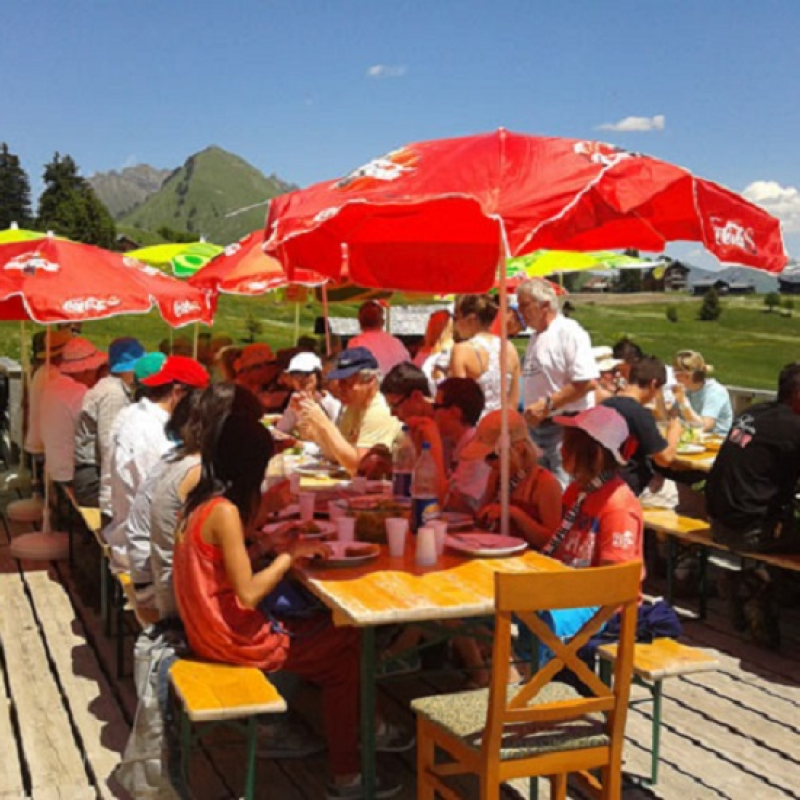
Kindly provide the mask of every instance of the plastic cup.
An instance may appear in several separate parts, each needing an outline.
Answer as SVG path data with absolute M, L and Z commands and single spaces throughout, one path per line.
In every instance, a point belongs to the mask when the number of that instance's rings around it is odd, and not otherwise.
M 368 479 L 364 476 L 354 476 L 351 481 L 351 488 L 354 492 L 363 494 L 367 491 Z
M 340 542 L 353 542 L 355 539 L 355 517 L 338 517 L 336 521 L 337 533 L 337 537 Z
M 432 520 L 426 525 L 434 529 L 434 534 L 437 556 L 441 556 L 444 551 L 448 525 L 447 521 L 443 520 Z
M 336 500 L 330 500 L 327 505 L 329 519 L 333 522 L 346 515 L 346 509 Z
M 306 522 L 312 521 L 314 517 L 316 495 L 312 492 L 302 491 L 298 495 L 298 499 L 300 510 L 300 517 L 301 521 Z
M 434 566 L 437 562 L 437 557 L 435 535 L 435 530 L 431 527 L 422 527 L 417 532 L 417 540 L 415 560 L 418 566 Z
M 408 530 L 408 520 L 400 516 L 395 518 L 389 518 L 385 519 L 387 540 L 390 557 L 402 557 L 405 552 L 405 548 Z

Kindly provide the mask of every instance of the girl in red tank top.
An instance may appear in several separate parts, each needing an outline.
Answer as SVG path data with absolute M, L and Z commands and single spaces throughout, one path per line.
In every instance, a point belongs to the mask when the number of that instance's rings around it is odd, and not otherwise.
M 246 532 L 255 521 L 260 501 L 260 487 L 273 447 L 271 436 L 252 414 L 236 413 L 236 405 L 210 427 L 202 445 L 202 473 L 198 484 L 187 498 L 183 522 L 176 538 L 173 568 L 176 600 L 191 648 L 198 656 L 214 661 L 254 666 L 270 671 L 283 668 L 321 686 L 324 723 L 334 787 L 359 780 L 358 728 L 360 639 L 354 628 L 335 628 L 329 620 L 284 620 L 278 629 L 256 606 L 271 592 L 297 559 L 327 555 L 325 544 L 297 541 L 265 568 L 254 572 L 245 546 Z

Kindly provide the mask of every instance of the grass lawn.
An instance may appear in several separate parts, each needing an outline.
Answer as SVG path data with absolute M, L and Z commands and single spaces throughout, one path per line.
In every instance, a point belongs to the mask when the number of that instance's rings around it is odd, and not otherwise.
M 790 317 L 767 313 L 760 296 L 724 299 L 722 317 L 717 322 L 699 322 L 696 317 L 701 301 L 687 300 L 676 304 L 679 320 L 675 323 L 667 321 L 665 312 L 671 302 L 611 302 L 612 298 L 603 298 L 595 303 L 584 296 L 577 295 L 575 317 L 590 333 L 594 344 L 612 344 L 624 335 L 631 337 L 646 351 L 669 361 L 679 349 L 698 349 L 715 368 L 715 377 L 725 384 L 774 390 L 778 373 L 785 364 L 800 359 L 800 310 Z M 278 302 L 268 296 L 253 298 L 221 296 L 213 329 L 214 333 L 227 333 L 238 341 L 248 337 L 247 319 L 260 321 L 263 329 L 255 338 L 269 342 L 276 350 L 293 344 L 295 304 Z M 116 336 L 136 336 L 150 349 L 155 349 L 160 341 L 170 335 L 169 328 L 155 312 L 145 316 L 126 316 L 84 324 L 84 334 L 103 348 Z M 20 327 L 18 323 L 0 323 L 0 353 L 18 359 Z M 300 334 L 312 333 L 314 318 L 322 313 L 319 303 L 301 305 Z M 355 316 L 356 306 L 334 305 L 331 312 L 337 316 Z M 173 332 L 174 336 L 193 337 L 192 326 Z M 519 340 L 519 347 L 524 350 L 526 340 Z
M 788 317 L 766 312 L 762 296 L 722 299 L 723 313 L 717 322 L 703 322 L 696 319 L 702 300 L 675 303 L 680 318 L 673 324 L 666 319 L 666 310 L 670 303 L 622 304 L 590 304 L 581 297 L 574 316 L 589 332 L 595 345 L 612 344 L 626 334 L 646 351 L 669 362 L 674 354 L 681 349 L 698 350 L 715 369 L 714 376 L 723 384 L 756 388 L 775 389 L 779 370 L 786 364 L 800 359 L 800 311 Z

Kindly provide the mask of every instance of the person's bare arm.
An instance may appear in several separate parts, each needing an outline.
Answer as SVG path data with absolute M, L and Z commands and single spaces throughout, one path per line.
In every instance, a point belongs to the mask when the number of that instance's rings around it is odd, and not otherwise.
M 673 418 L 668 422 L 666 435 L 667 447 L 659 453 L 653 454 L 653 461 L 658 465 L 664 467 L 668 467 L 674 459 L 677 451 L 681 433 L 681 423 L 679 418 Z
M 317 403 L 307 402 L 302 405 L 298 425 L 303 438 L 315 442 L 328 459 L 339 464 L 352 475 L 356 474 L 359 462 L 367 454 L 368 449 L 358 447 L 347 441 L 340 431 Z
M 508 401 L 509 407 L 513 410 L 517 410 L 520 399 L 520 370 L 521 372 L 519 357 L 517 350 L 510 342 L 507 343 L 508 351 L 508 368 L 511 378 L 511 382 L 509 388 Z
M 575 381 L 566 384 L 560 389 L 546 398 L 541 398 L 526 408 L 525 413 L 526 420 L 532 425 L 538 425 L 552 413 L 569 404 L 576 402 L 592 391 L 596 389 L 598 382 L 594 379 L 583 381 Z
M 298 558 L 308 558 L 317 555 L 324 557 L 328 554 L 328 549 L 324 544 L 301 541 L 294 542 L 290 549 L 276 557 L 268 567 L 254 573 L 251 566 L 250 558 L 245 547 L 245 537 L 238 511 L 231 503 L 220 503 L 213 509 L 204 526 L 203 535 L 208 542 L 217 546 L 221 549 L 227 577 L 240 603 L 247 608 L 255 608 L 262 599 L 274 589 L 280 580 Z
M 449 371 L 449 377 L 465 378 L 466 377 L 473 377 L 474 369 L 469 368 L 475 366 L 471 363 L 474 356 L 474 352 L 471 346 L 463 342 L 454 345 L 452 352 Z

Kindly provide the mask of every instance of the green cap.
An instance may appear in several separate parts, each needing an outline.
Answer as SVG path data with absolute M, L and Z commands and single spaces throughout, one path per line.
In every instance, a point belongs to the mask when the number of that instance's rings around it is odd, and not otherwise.
M 144 355 L 136 361 L 134 369 L 135 378 L 140 381 L 154 374 L 160 370 L 166 358 L 166 354 L 159 352 L 151 352 Z

